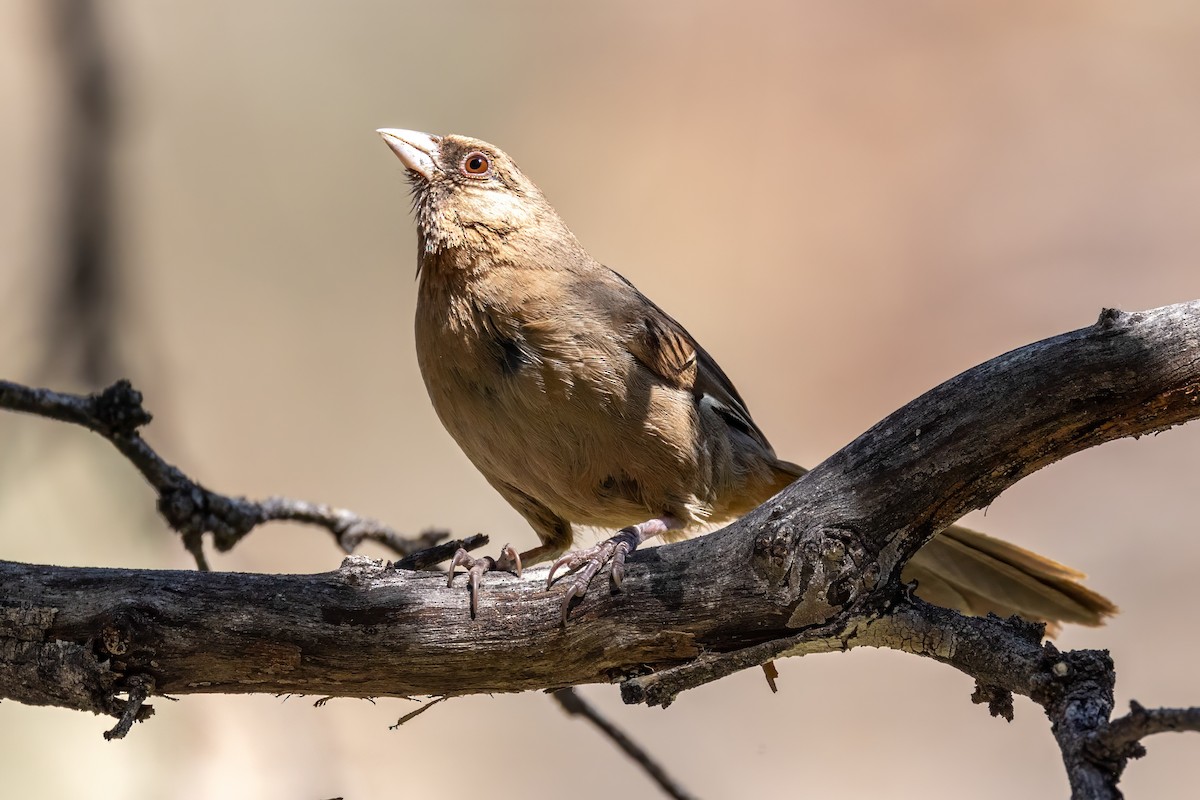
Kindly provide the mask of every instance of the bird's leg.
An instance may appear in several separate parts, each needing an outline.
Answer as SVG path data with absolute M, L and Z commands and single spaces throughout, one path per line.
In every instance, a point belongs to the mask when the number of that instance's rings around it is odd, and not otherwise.
M 476 616 L 480 581 L 483 574 L 490 571 L 508 571 L 520 578 L 522 570 L 522 557 L 511 546 L 506 544 L 497 558 L 487 556 L 476 558 L 470 555 L 467 550 L 460 548 L 455 554 L 450 564 L 447 586 L 452 586 L 456 567 L 465 566 L 468 571 L 470 599 L 470 610 L 472 619 Z M 530 555 L 536 551 L 529 551 Z
M 547 590 L 553 584 L 555 573 L 564 566 L 571 581 L 562 604 L 562 620 L 565 625 L 570 603 L 574 598 L 583 596 L 596 573 L 611 560 L 611 580 L 618 590 L 623 580 L 626 556 L 649 538 L 684 526 L 681 521 L 670 515 L 663 516 L 621 529 L 616 535 L 592 547 L 567 553 L 556 560 L 551 566 L 547 580 Z

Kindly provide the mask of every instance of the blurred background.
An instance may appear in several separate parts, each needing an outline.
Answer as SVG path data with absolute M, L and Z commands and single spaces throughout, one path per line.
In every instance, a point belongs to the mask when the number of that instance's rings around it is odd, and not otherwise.
M 403 167 L 373 132 L 381 125 L 471 135 L 499 144 L 536 180 L 586 246 L 681 320 L 726 367 L 782 457 L 813 465 L 930 386 L 1008 349 L 1092 323 L 1104 305 L 1137 310 L 1200 297 L 1200 5 L 1187 2 L 765 2 L 461 3 L 280 1 L 181 3 L 5 0 L 0 18 L 0 376 L 84 391 L 130 376 L 157 417 L 146 436 L 169 459 L 217 490 L 253 496 L 281 494 L 348 507 L 413 532 L 432 524 L 528 548 L 535 536 L 473 469 L 435 419 L 416 368 L 412 340 L 415 240 Z M 101 739 L 111 720 L 59 710 L 0 705 L 0 767 L 9 796 L 173 798 L 653 797 L 656 789 L 591 728 L 537 694 L 455 699 L 390 732 L 412 703 L 186 695 L 117 743 Z M 943 666 L 892 652 L 861 651 L 781 662 L 778 696 L 754 670 L 683 695 L 668 711 L 622 706 L 615 686 L 585 687 L 581 692 L 653 753 L 699 797 L 1057 797 L 1068 792 L 1057 750 L 1040 709 L 1019 697 L 1012 725 L 969 703 L 971 680 Z M 1081 568 L 1123 611 L 1103 630 L 1067 629 L 1060 646 L 1110 648 L 1118 666 L 1119 706 L 1200 704 L 1197 590 L 1200 425 L 1091 450 L 1026 479 L 967 522 Z M 193 562 L 154 514 L 152 492 L 97 436 L 33 418 L 0 415 L 0 558 L 41 563 L 187 569 Z M 342 557 L 324 531 L 282 525 L 259 530 L 213 567 L 261 573 L 333 570 Z M 1157 736 L 1123 781 L 1129 797 L 1193 798 L 1200 774 L 1195 738 Z M 71 211 L 82 196 L 99 203 L 104 215 Z

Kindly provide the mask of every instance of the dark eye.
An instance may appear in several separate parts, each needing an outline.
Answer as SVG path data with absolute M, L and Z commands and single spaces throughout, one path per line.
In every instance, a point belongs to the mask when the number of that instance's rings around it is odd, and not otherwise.
M 462 162 L 461 171 L 469 177 L 481 177 L 485 176 L 490 172 L 491 166 L 491 161 L 487 155 L 478 151 L 474 151 L 465 156 Z

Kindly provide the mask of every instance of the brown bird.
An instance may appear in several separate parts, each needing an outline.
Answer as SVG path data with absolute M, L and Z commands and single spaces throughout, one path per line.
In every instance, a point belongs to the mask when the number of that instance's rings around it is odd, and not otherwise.
M 563 567 L 571 577 L 561 608 L 564 622 L 572 599 L 583 595 L 594 575 L 610 561 L 612 581 L 619 587 L 627 554 L 651 537 L 680 538 L 690 529 L 735 518 L 761 504 L 805 473 L 803 468 L 778 458 L 728 377 L 691 334 L 623 277 L 590 257 L 536 186 L 503 151 L 483 141 L 383 128 L 378 132 L 410 172 L 419 240 L 419 290 L 415 327 L 418 361 L 432 404 L 445 427 L 485 478 L 531 524 L 542 544 L 519 555 L 507 545 L 499 558 L 474 558 L 461 549 L 450 567 L 467 566 L 474 615 L 481 574 L 494 569 L 520 572 L 522 566 L 554 558 L 546 586 Z M 972 614 L 1016 614 L 1040 621 L 1099 624 L 1116 606 L 1077 582 L 1084 575 L 1015 545 L 956 526 L 938 535 L 910 560 L 902 577 L 918 580 L 918 596 Z M 562 555 L 572 543 L 576 524 L 621 530 L 596 546 Z

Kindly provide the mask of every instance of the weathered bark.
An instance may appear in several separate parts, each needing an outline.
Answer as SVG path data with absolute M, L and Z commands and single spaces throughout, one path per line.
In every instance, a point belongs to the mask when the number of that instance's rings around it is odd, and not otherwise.
M 1087 651 L 1062 654 L 1040 643 L 1040 630 L 1020 622 L 968 618 L 908 598 L 898 582 L 903 563 L 937 532 L 1043 465 L 1112 439 L 1158 431 L 1200 416 L 1200 301 L 1134 314 L 1106 310 L 1095 325 L 1015 350 L 949 380 L 882 421 L 762 507 L 721 531 L 686 542 L 638 552 L 629 559 L 623 592 L 597 585 L 560 626 L 560 589 L 544 591 L 545 569 L 531 570 L 522 579 L 490 574 L 474 621 L 462 583 L 447 589 L 443 575 L 395 570 L 368 560 L 351 559 L 337 572 L 306 577 L 64 568 L 0 563 L 0 584 L 10 621 L 0 627 L 0 696 L 114 713 L 114 694 L 134 678 L 164 695 L 197 692 L 297 692 L 343 696 L 458 694 L 564 687 L 589 682 L 621 680 L 627 701 L 667 704 L 678 692 L 775 657 L 864 645 L 893 647 L 943 660 L 979 680 L 978 698 L 999 714 L 1011 713 L 1011 692 L 1026 694 L 1047 708 L 1078 796 L 1112 796 L 1130 743 L 1104 738 L 1112 705 L 1113 672 L 1106 654 Z M 53 645 L 81 670 L 59 691 L 32 660 L 54 659 Z

